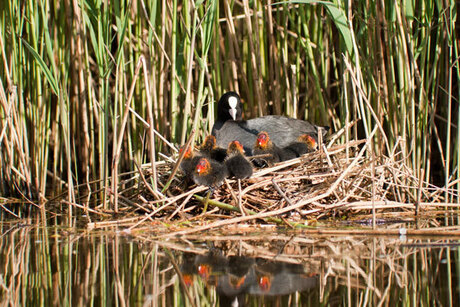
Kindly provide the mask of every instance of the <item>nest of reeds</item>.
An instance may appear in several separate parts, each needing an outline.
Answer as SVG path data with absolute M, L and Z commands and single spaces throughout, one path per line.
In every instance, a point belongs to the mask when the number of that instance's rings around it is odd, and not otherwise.
M 177 156 L 155 163 L 157 190 L 162 190 L 162 194 L 155 193 L 151 186 L 152 171 L 146 170 L 139 172 L 139 192 L 128 197 L 120 197 L 120 210 L 139 211 L 145 214 L 135 226 L 148 219 L 171 223 L 209 220 L 215 222 L 215 226 L 250 221 L 261 221 L 291 226 L 306 225 L 313 223 L 323 218 L 337 217 L 358 220 L 364 223 L 378 223 L 390 219 L 412 218 L 428 210 L 441 210 L 450 205 L 445 203 L 446 190 L 434 186 L 418 179 L 406 164 L 399 148 L 400 143 L 395 145 L 390 156 L 374 156 L 372 148 L 373 133 L 369 139 L 352 141 L 346 144 L 335 144 L 336 137 L 331 139 L 316 151 L 306 154 L 299 158 L 279 163 L 269 168 L 256 168 L 252 177 L 241 181 L 241 196 L 236 180 L 228 179 L 207 198 L 208 188 L 187 182 L 177 167 Z M 242 206 L 238 206 L 240 196 Z M 205 205 L 208 209 L 204 213 Z

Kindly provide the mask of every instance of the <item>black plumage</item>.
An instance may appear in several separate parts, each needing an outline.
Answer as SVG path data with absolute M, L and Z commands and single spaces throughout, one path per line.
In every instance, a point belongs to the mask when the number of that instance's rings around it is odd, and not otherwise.
M 199 159 L 199 160 L 193 172 L 193 181 L 198 185 L 203 185 L 208 187 L 213 188 L 219 187 L 228 176 L 228 171 L 225 165 L 214 160 L 203 157 Z
M 227 156 L 227 153 L 226 149 L 218 147 L 216 144 L 216 139 L 213 135 L 209 135 L 205 137 L 205 138 L 199 149 L 199 153 L 202 155 L 217 161 L 218 162 L 223 162 Z
M 237 179 L 243 179 L 248 178 L 252 176 L 253 170 L 251 162 L 244 156 L 244 151 L 242 145 L 238 141 L 234 141 L 229 144 L 227 151 L 227 158 L 225 161 L 230 176 L 234 176 Z
M 323 137 L 327 134 L 329 127 L 325 127 L 317 126 L 307 121 L 281 116 L 273 115 L 265 116 L 247 120 L 242 120 L 242 108 L 241 100 L 237 93 L 233 92 L 226 92 L 220 99 L 217 106 L 218 112 L 218 116 L 211 133 L 216 137 L 216 143 L 219 147 L 226 148 L 231 141 L 237 140 L 243 145 L 246 155 L 253 155 L 252 149 L 259 132 L 265 131 L 270 135 L 272 142 L 281 148 L 285 147 L 297 141 L 298 137 L 304 134 L 311 135 L 316 142 L 318 137 L 318 133 L 322 133 Z

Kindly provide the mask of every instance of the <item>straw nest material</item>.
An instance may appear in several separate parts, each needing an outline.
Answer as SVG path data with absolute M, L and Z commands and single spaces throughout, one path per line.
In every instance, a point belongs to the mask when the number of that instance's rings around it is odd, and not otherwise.
M 374 156 L 372 151 L 375 129 L 368 139 L 352 141 L 345 144 L 335 144 L 336 139 L 332 139 L 317 151 L 305 155 L 299 158 L 276 164 L 269 168 L 255 169 L 253 176 L 241 182 L 241 202 L 244 212 L 240 212 L 237 180 L 229 179 L 206 200 L 207 187 L 187 183 L 184 177 L 177 168 L 177 156 L 156 163 L 155 169 L 158 187 L 155 193 L 151 186 L 151 170 L 140 171 L 138 175 L 138 193 L 120 191 L 119 205 L 122 212 L 142 212 L 132 227 L 140 225 L 145 221 L 161 221 L 169 224 L 198 221 L 205 225 L 204 221 L 213 222 L 216 227 L 228 224 L 252 221 L 274 224 L 282 224 L 290 227 L 310 225 L 324 218 L 338 217 L 376 223 L 391 218 L 413 217 L 427 211 L 444 209 L 448 206 L 456 206 L 445 201 L 445 196 L 453 196 L 453 190 L 439 188 L 419 179 L 406 164 L 406 160 L 399 149 L 402 143 L 395 144 L 389 156 Z M 209 209 L 204 212 L 204 202 Z

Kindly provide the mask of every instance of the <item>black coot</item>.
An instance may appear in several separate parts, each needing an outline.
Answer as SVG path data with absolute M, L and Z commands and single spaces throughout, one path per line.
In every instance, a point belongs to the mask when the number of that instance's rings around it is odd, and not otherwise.
M 231 141 L 237 140 L 242 144 L 247 155 L 252 155 L 252 148 L 257 138 L 257 134 L 262 131 L 266 131 L 270 136 L 273 143 L 282 148 L 296 142 L 298 137 L 303 134 L 307 134 L 317 140 L 319 131 L 325 136 L 329 128 L 317 126 L 307 121 L 282 116 L 272 115 L 251 119 L 246 121 L 242 119 L 241 99 L 236 92 L 226 92 L 220 99 L 218 103 L 217 119 L 212 129 L 212 133 L 216 138 L 218 147 L 226 148 Z
M 228 120 L 239 121 L 242 119 L 242 104 L 239 96 L 236 92 L 230 91 L 223 94 L 219 100 L 217 107 L 217 119 L 213 127 L 212 131 L 216 130 L 220 130 L 223 124 Z M 227 146 L 223 147 L 227 149 Z

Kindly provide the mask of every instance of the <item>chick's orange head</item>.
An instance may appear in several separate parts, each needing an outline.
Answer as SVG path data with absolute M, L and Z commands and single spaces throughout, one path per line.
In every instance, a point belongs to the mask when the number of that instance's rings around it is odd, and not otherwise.
M 209 135 L 205 137 L 204 141 L 202 146 L 207 148 L 214 149 L 216 146 L 216 139 L 213 135 Z
M 205 174 L 209 172 L 210 170 L 210 165 L 209 161 L 205 158 L 201 158 L 196 166 L 196 172 L 199 174 Z
M 234 152 L 238 152 L 243 153 L 244 151 L 242 144 L 238 141 L 235 140 L 230 143 L 228 147 L 228 151 L 229 153 Z
M 316 147 L 317 145 L 315 140 L 312 136 L 308 135 L 307 136 L 307 143 L 313 147 Z
M 257 142 L 260 147 L 262 147 L 262 148 L 267 146 L 269 141 L 269 137 L 267 132 L 260 132 L 258 135 Z
M 188 147 L 184 154 L 184 158 L 187 159 L 191 158 L 192 156 L 192 151 L 191 147 Z M 179 152 L 182 153 L 184 151 L 185 147 L 184 145 L 183 147 L 181 147 Z
M 304 135 L 299 136 L 298 141 L 299 141 L 308 145 L 312 148 L 315 148 L 317 145 L 316 140 L 311 136 L 307 134 L 302 134 Z

